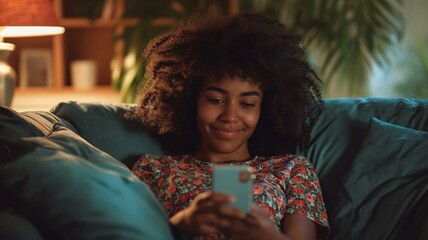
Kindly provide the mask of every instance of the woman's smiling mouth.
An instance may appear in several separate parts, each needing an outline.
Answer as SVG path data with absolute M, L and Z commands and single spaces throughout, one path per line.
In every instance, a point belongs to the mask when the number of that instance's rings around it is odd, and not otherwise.
M 223 129 L 211 127 L 211 129 L 215 136 L 219 137 L 217 138 L 228 139 L 232 139 L 236 137 L 242 130 L 243 129 Z

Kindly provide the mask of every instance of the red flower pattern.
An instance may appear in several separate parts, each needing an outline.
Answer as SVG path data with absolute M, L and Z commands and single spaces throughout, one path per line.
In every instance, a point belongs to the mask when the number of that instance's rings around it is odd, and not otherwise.
M 258 184 L 255 184 L 253 187 L 253 193 L 258 195 L 263 194 L 264 190 L 262 186 Z
M 297 187 L 293 189 L 293 193 L 297 195 L 301 195 L 304 194 L 305 190 L 304 189 L 300 187 Z
M 253 201 L 268 213 L 279 229 L 286 215 L 298 214 L 306 216 L 317 224 L 319 231 L 318 238 L 323 239 L 329 235 L 329 226 L 318 179 L 312 164 L 302 156 L 294 155 L 282 155 L 274 157 L 256 157 L 248 161 L 228 164 L 249 165 L 254 169 Z M 149 186 L 163 205 L 166 212 L 171 216 L 190 205 L 191 201 L 200 193 L 211 190 L 211 174 L 216 164 L 197 160 L 190 155 L 172 156 L 143 155 L 136 163 L 132 170 L 138 178 Z M 224 239 L 224 236 L 211 236 L 203 239 Z

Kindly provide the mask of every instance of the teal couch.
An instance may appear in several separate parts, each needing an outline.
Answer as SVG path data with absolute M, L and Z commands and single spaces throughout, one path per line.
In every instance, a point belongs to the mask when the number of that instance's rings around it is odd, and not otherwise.
M 49 112 L 17 112 L 0 106 L 0 239 L 173 239 L 172 234 L 167 223 L 167 217 L 149 189 L 131 174 L 129 168 L 142 153 L 173 153 L 177 143 L 160 141 L 146 132 L 138 122 L 124 118 L 124 113 L 135 105 L 67 102 L 58 105 Z M 356 99 L 327 99 L 322 113 L 313 130 L 310 148 L 304 153 L 313 163 L 319 175 L 331 226 L 331 239 L 428 239 L 428 100 L 380 98 L 360 98 Z

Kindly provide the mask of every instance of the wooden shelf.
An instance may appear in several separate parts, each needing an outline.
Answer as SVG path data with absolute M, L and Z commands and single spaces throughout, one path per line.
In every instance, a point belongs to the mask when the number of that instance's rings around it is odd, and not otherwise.
M 117 19 L 104 20 L 104 19 L 91 20 L 87 18 L 65 18 L 60 20 L 60 25 L 66 28 L 89 28 L 98 27 L 102 28 L 104 27 L 113 28 L 119 26 L 132 26 L 138 24 L 139 20 L 140 19 L 129 19 L 125 20 Z
M 38 87 L 26 88 L 17 88 L 15 92 L 11 108 L 19 112 L 28 111 L 48 111 L 59 103 L 69 101 L 91 102 L 108 103 L 121 103 L 120 95 L 118 91 L 109 86 L 100 86 L 95 88 L 86 90 L 76 90 L 71 87 L 55 88 Z
M 12 107 L 20 111 L 29 110 L 48 110 L 59 102 L 72 100 L 81 101 L 105 101 L 120 102 L 120 94 L 111 88 L 111 71 L 110 66 L 113 55 L 119 51 L 114 39 L 115 34 L 122 31 L 128 26 L 138 25 L 139 19 L 128 19 L 124 20 L 120 18 L 123 5 L 123 0 L 114 0 L 115 4 L 113 17 L 109 19 L 104 18 L 96 20 L 92 20 L 69 12 L 80 1 L 87 1 L 85 0 L 77 0 L 73 1 L 63 0 L 52 0 L 53 7 L 60 24 L 65 28 L 65 33 L 61 35 L 27 38 L 14 38 L 7 42 L 15 43 L 16 47 L 9 58 L 10 63 L 18 75 L 17 89 L 12 103 Z M 43 49 L 50 49 L 52 53 L 53 87 L 22 88 L 20 82 L 20 55 L 22 51 L 28 48 Z M 94 89 L 86 91 L 77 91 L 71 87 L 71 81 L 70 66 L 72 61 L 86 59 L 95 60 L 97 64 L 97 85 Z
M 9 58 L 9 62 L 16 71 L 18 75 L 17 87 L 21 86 L 19 78 L 21 60 L 20 55 L 23 49 L 30 48 L 50 49 L 52 53 L 52 63 L 54 88 L 58 89 L 71 86 L 70 64 L 75 60 L 94 60 L 97 64 L 97 84 L 102 85 L 111 85 L 111 60 L 117 49 L 114 40 L 114 36 L 128 26 L 132 26 L 138 23 L 139 19 L 135 18 L 123 20 L 118 13 L 114 15 L 115 19 L 103 19 L 93 20 L 84 17 L 71 15 L 64 15 L 65 12 L 73 8 L 75 4 L 82 0 L 71 2 L 64 0 L 52 0 L 53 8 L 59 20 L 60 25 L 65 28 L 64 34 L 52 36 L 31 38 L 11 38 L 9 42 L 16 44 L 16 49 Z M 117 4 L 124 3 L 118 0 Z M 113 10 L 121 10 L 119 8 Z

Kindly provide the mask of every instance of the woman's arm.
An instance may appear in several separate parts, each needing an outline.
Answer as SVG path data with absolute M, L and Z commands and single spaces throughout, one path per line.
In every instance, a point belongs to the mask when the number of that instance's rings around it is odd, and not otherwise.
M 309 219 L 305 216 L 301 215 L 290 215 L 285 218 L 284 223 L 283 230 L 284 234 L 289 237 L 290 240 L 315 240 L 316 238 L 316 226 L 314 222 Z
M 273 240 L 316 240 L 316 224 L 306 217 L 301 215 L 291 215 L 286 217 L 282 231 L 276 228 L 273 222 L 265 211 L 258 206 L 254 206 L 249 214 L 244 221 L 236 221 L 227 228 L 225 228 L 227 236 L 233 239 L 240 240 L 262 240 L 266 239 Z
M 329 234 L 329 230 L 326 209 L 323 201 L 320 183 L 314 167 L 310 161 L 302 157 L 298 157 L 294 159 L 295 166 L 290 170 L 290 180 L 286 182 L 286 204 L 287 206 L 286 213 L 283 220 L 283 232 L 292 239 L 311 239 L 324 238 Z

